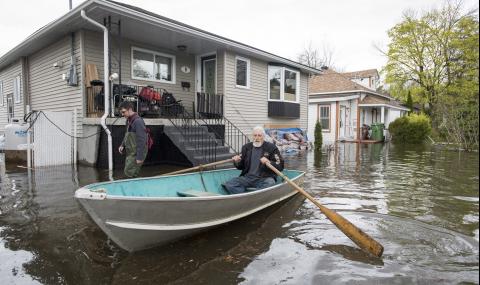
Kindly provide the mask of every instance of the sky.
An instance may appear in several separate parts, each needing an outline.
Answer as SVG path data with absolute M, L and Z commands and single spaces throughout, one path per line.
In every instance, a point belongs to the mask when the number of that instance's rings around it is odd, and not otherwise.
M 380 70 L 386 64 L 386 59 L 375 47 L 387 48 L 388 40 L 387 31 L 402 19 L 402 12 L 408 9 L 420 11 L 441 6 L 445 0 L 279 0 L 247 0 L 241 1 L 215 0 L 118 0 L 117 1 L 127 3 L 228 38 L 291 59 L 296 60 L 300 52 L 309 45 L 321 51 L 325 47 L 333 52 L 333 64 L 342 71 L 354 71 L 375 68 Z M 58 18 L 68 11 L 68 0 L 18 0 L 12 1 L 0 0 L 0 56 L 12 49 L 27 37 L 41 27 Z M 464 7 L 469 8 L 478 8 L 478 1 L 464 0 Z M 73 7 L 84 1 L 73 0 Z

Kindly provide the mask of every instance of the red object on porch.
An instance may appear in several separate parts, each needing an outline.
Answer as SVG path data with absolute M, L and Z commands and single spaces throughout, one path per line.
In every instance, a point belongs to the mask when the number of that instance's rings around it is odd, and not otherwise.
M 141 91 L 140 92 L 139 96 L 146 100 L 151 101 L 160 101 L 161 99 L 161 94 L 153 89 L 153 88 L 146 86 L 148 87 L 143 87 Z

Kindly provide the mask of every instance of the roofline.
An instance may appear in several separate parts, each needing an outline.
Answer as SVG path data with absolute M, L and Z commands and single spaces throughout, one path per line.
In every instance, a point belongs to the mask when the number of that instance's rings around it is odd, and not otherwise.
M 360 103 L 359 106 L 362 107 L 387 107 L 401 110 L 408 111 L 409 111 L 409 109 L 405 107 L 389 105 L 390 104 L 381 104 L 383 103 L 377 104 L 364 104 Z
M 357 95 L 349 95 L 351 96 L 340 97 L 314 98 L 310 98 L 309 100 L 309 104 L 312 103 L 320 103 L 327 102 L 346 101 L 359 98 L 361 96 Z
M 314 74 L 321 74 L 322 71 L 271 53 L 220 36 L 170 19 L 170 21 L 146 14 L 113 2 L 100 0 L 87 0 L 57 19 L 51 22 L 35 32 L 0 58 L 0 65 L 4 62 L 8 60 L 13 51 L 23 47 L 31 42 L 36 38 L 49 32 L 53 28 L 59 25 L 64 21 L 79 12 L 87 6 L 93 3 L 104 6 L 116 9 L 144 19 L 152 21 L 165 26 L 173 28 L 220 43 L 232 46 L 242 50 L 260 55 L 281 63 L 289 65 Z
M 60 17 L 52 21 L 36 31 L 21 42 L 16 46 L 0 57 L 0 66 L 4 62 L 8 60 L 11 54 L 16 50 L 25 46 L 29 44 L 38 37 L 49 32 L 53 28 L 59 25 L 67 19 L 79 12 L 87 6 L 96 1 L 94 0 L 87 0 Z M 16 59 L 11 59 L 14 60 Z
M 259 49 L 233 40 L 190 26 L 171 19 L 171 21 L 166 20 L 150 15 L 141 12 L 110 1 L 92 0 L 93 2 L 114 8 L 125 11 L 143 18 L 152 20 L 163 25 L 171 27 L 215 41 L 232 46 L 267 57 L 280 62 L 286 64 L 302 69 L 307 70 L 315 74 L 321 74 L 322 71 L 294 61 Z
M 392 97 L 382 94 L 376 92 L 363 89 L 360 89 L 356 90 L 350 90 L 342 91 L 326 92 L 322 92 L 310 93 L 307 95 L 322 95 L 333 94 L 350 93 L 354 93 L 363 92 L 368 93 L 379 96 L 389 99 L 393 99 Z

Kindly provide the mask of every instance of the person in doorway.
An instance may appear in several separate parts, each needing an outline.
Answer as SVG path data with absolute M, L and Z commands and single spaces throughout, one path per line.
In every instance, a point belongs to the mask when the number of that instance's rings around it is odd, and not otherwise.
M 263 128 L 258 126 L 253 129 L 253 142 L 246 143 L 242 148 L 241 156 L 237 155 L 232 158 L 236 168 L 242 171 L 239 177 L 236 177 L 223 184 L 224 188 L 231 194 L 236 194 L 246 192 L 248 188 L 262 189 L 272 186 L 276 183 L 277 175 L 265 165 L 268 161 L 274 167 L 280 171 L 282 171 L 284 167 L 284 161 L 277 147 L 272 143 L 265 141 L 265 132 Z
M 133 106 L 131 102 L 125 101 L 119 105 L 120 112 L 126 119 L 126 131 L 125 136 L 118 150 L 122 155 L 125 151 L 126 157 L 124 171 L 125 175 L 130 178 L 136 177 L 139 175 L 141 167 L 147 155 L 148 150 L 147 145 L 147 132 L 145 124 L 142 118 L 137 113 L 133 111 Z

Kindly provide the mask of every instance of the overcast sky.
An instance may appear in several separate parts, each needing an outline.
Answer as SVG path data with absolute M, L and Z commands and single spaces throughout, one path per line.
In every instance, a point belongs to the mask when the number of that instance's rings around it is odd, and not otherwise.
M 374 48 L 374 44 L 385 47 L 388 42 L 386 31 L 399 22 L 403 11 L 407 9 L 423 10 L 440 6 L 444 0 L 300 0 L 247 0 L 243 1 L 211 0 L 117 0 L 146 9 L 159 14 L 234 40 L 295 60 L 302 49 L 310 43 L 320 49 L 325 45 L 334 51 L 334 64 L 345 71 L 350 71 L 374 68 L 380 69 L 387 60 Z M 0 55 L 3 55 L 35 31 L 68 11 L 68 0 L 18 0 L 12 1 L 0 0 Z M 477 0 L 463 0 L 467 8 L 478 7 Z M 83 1 L 73 0 L 74 7 Z

